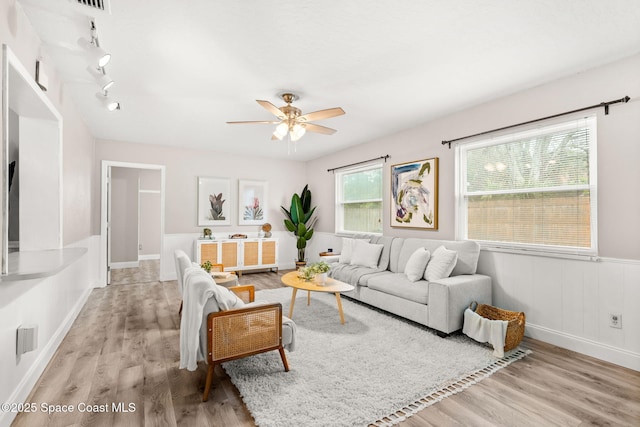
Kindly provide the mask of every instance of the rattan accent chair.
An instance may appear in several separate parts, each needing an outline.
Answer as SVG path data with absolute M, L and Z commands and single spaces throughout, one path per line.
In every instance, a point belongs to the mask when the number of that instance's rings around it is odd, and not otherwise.
M 282 329 L 282 306 L 279 302 L 210 313 L 207 317 L 207 361 L 209 366 L 202 401 L 207 402 L 212 383 L 215 367 L 221 363 L 269 351 L 278 350 L 286 372 L 290 371 L 283 346 Z M 242 285 L 229 288 L 245 302 L 253 302 L 255 293 L 254 285 Z

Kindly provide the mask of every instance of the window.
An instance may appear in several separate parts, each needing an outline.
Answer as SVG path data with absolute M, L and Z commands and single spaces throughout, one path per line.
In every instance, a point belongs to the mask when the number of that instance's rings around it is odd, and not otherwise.
M 596 123 L 595 116 L 533 130 L 461 145 L 456 148 L 456 163 L 458 180 L 457 233 L 460 238 L 477 240 L 485 247 L 503 247 L 589 255 L 597 252 L 596 206 Z
M 382 179 L 383 173 L 382 164 L 375 164 L 335 173 L 336 191 L 336 234 L 369 233 L 382 233 Z

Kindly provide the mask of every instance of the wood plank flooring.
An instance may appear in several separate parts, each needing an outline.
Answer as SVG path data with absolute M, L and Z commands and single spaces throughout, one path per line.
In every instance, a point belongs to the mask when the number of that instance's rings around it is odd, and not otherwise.
M 72 425 L 95 426 L 255 426 L 237 390 L 222 369 L 216 369 L 213 388 L 208 403 L 200 402 L 207 370 L 203 364 L 194 372 L 178 369 L 179 318 L 177 314 L 180 300 L 176 282 L 132 283 L 124 279 L 121 284 L 93 290 L 87 302 L 29 397 L 28 402 L 53 405 L 109 405 L 109 412 L 82 412 L 45 414 L 41 411 L 19 414 L 12 426 L 61 426 Z M 640 373 L 525 337 L 523 346 L 531 349 L 533 353 L 466 390 L 425 409 L 401 423 L 402 427 L 443 426 L 640 426 Z M 253 283 L 257 290 L 280 287 L 280 277 L 285 272 L 242 274 L 241 284 Z M 123 403 L 130 412 L 112 411 L 111 403 Z

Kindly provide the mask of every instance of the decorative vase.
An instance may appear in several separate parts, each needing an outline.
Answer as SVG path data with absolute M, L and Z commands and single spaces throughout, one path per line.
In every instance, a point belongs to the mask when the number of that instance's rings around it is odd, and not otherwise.
M 315 275 L 315 280 L 319 285 L 323 285 L 326 283 L 328 275 L 325 271 L 324 273 L 319 273 Z

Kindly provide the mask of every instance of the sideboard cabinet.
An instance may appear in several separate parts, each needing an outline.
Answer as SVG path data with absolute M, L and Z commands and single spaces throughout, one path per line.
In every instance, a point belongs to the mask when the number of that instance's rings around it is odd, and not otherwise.
M 196 240 L 195 245 L 195 262 L 201 264 L 207 260 L 214 264 L 223 264 L 226 271 L 237 271 L 240 276 L 243 271 L 250 270 L 267 269 L 278 272 L 278 241 L 274 238 L 249 238 L 247 239 L 220 239 L 216 240 L 200 239 Z

